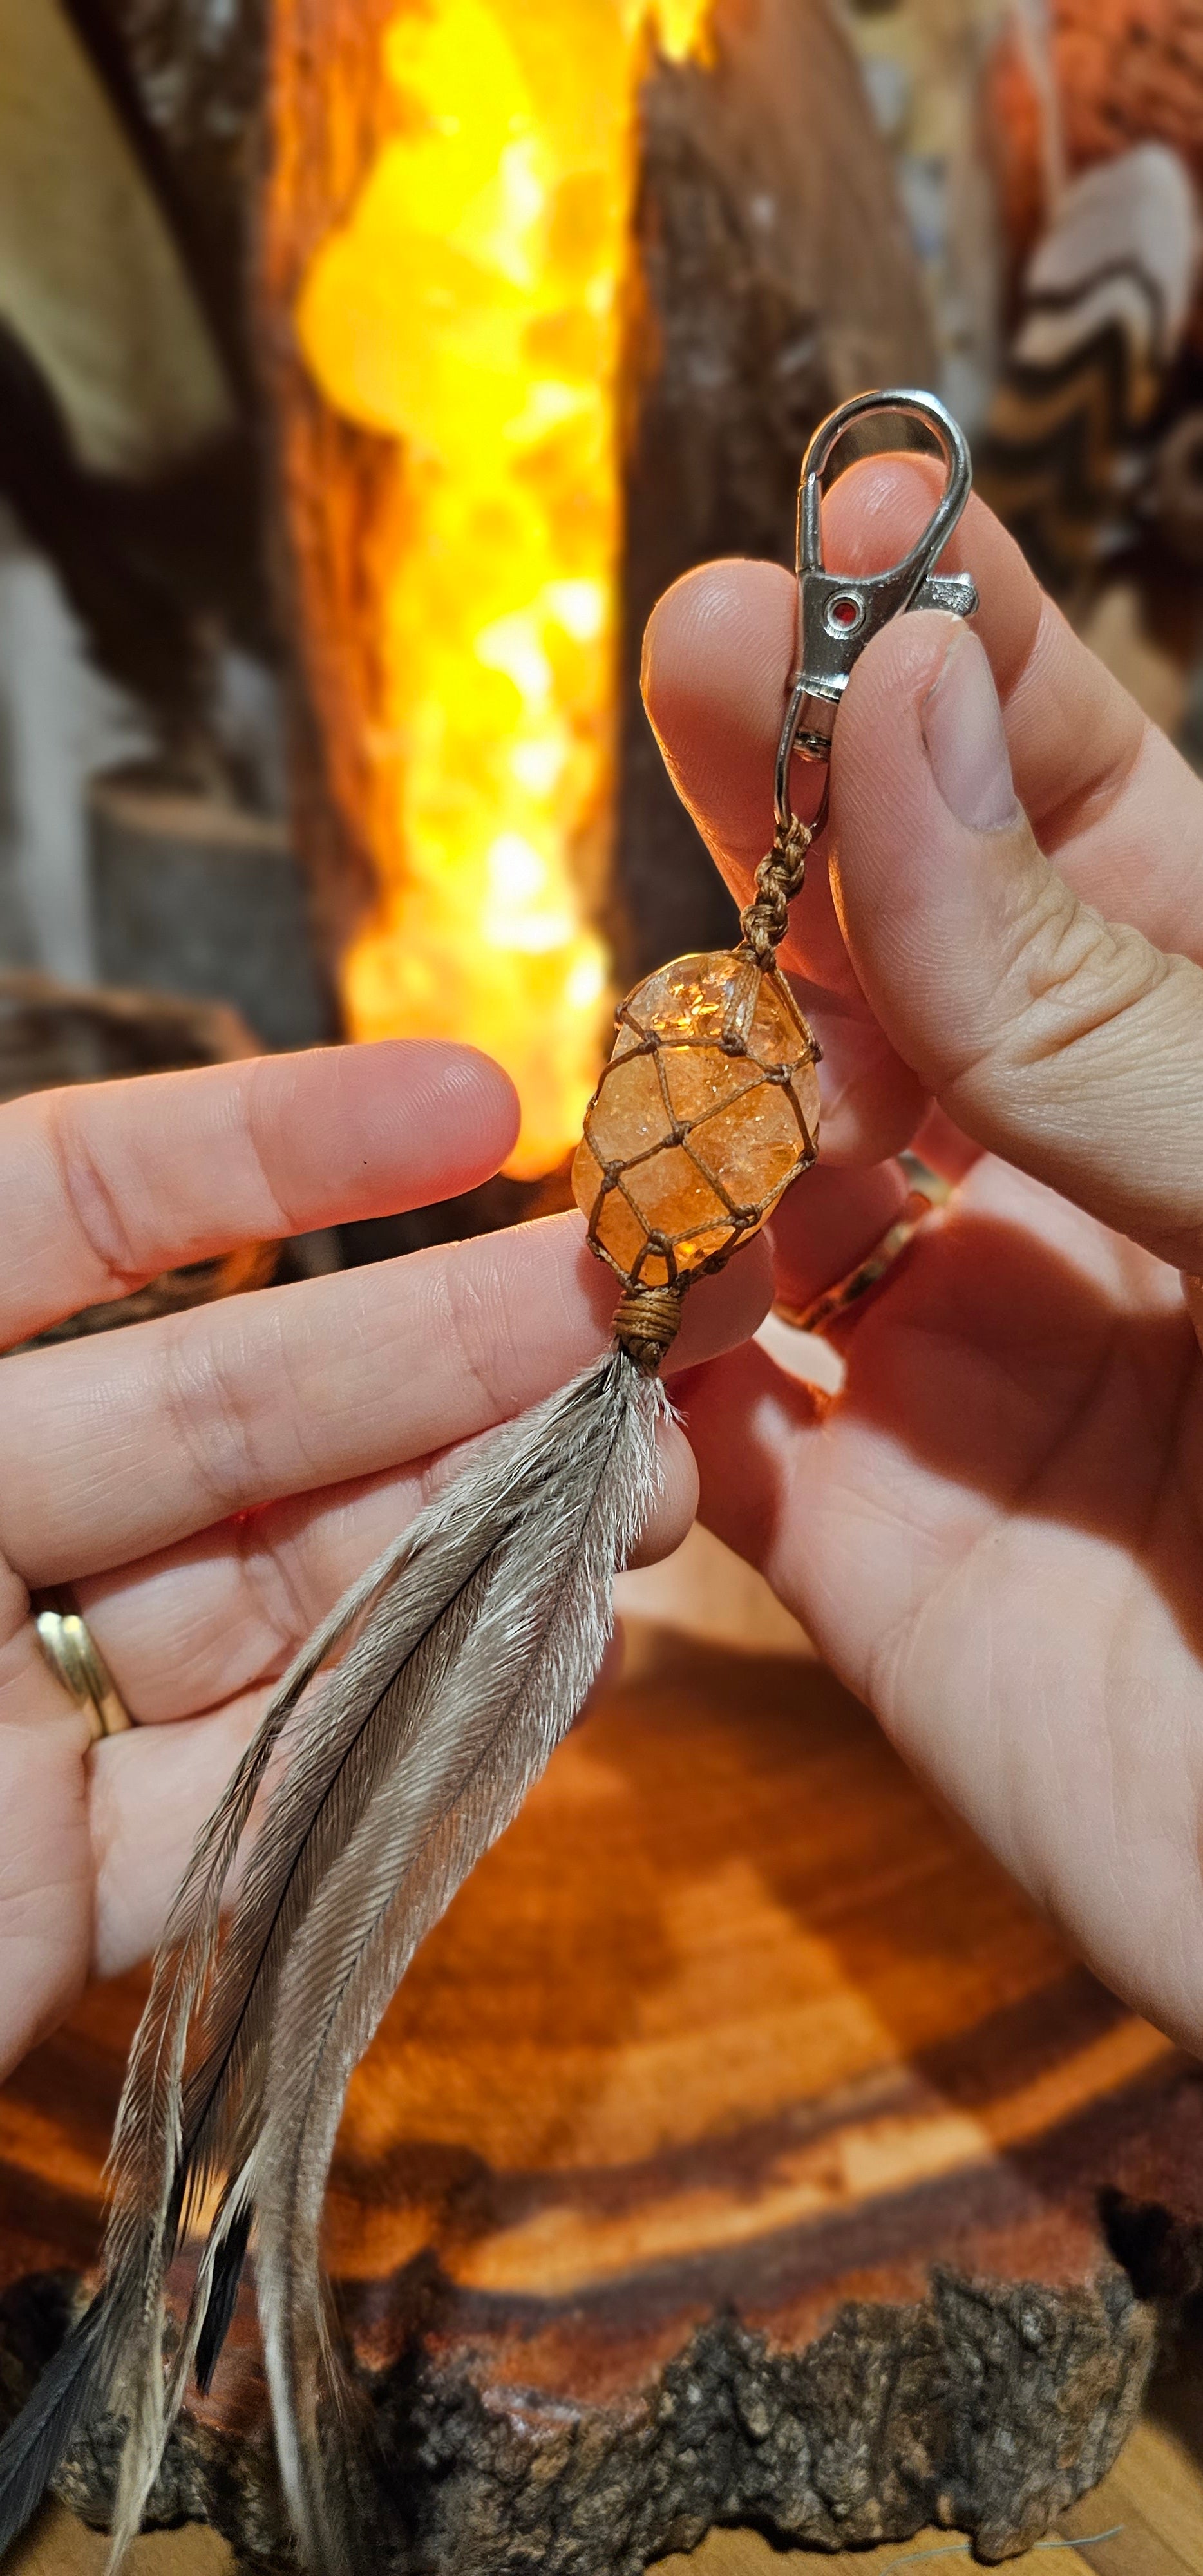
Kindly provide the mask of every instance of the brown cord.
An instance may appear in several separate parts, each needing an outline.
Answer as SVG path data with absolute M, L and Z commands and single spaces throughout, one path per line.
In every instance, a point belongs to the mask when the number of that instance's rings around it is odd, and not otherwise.
M 787 928 L 789 905 L 803 887 L 807 854 L 816 833 L 816 825 L 804 823 L 795 816 L 784 830 L 778 827 L 772 848 L 760 862 L 755 877 L 756 897 L 741 915 L 741 926 L 745 943 L 762 966 L 768 965 Z
M 646 1287 L 635 1283 L 625 1290 L 613 1315 L 614 1338 L 642 1375 L 654 1377 L 679 1328 L 682 1314 L 683 1293 L 679 1286 Z

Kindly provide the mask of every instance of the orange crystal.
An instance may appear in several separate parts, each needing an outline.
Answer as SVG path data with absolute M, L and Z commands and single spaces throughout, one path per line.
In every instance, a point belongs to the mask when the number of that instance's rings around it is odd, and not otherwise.
M 591 1245 L 629 1285 L 664 1286 L 717 1267 L 768 1218 L 786 1188 L 815 1159 L 819 1104 L 815 1041 L 780 974 L 742 950 L 688 956 L 663 967 L 636 988 L 618 1010 L 615 1047 L 588 1110 L 573 1167 L 573 1194 L 588 1219 Z

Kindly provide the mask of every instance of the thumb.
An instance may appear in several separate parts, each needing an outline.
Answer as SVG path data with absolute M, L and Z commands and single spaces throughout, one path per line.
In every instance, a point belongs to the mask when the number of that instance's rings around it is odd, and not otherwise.
M 1203 1273 L 1203 972 L 1185 957 L 1164 954 L 1128 924 L 1106 921 L 1079 898 L 1041 851 L 1015 797 L 998 697 L 978 636 L 946 616 L 918 611 L 897 620 L 867 649 L 850 683 L 835 731 L 832 771 L 833 877 L 846 940 L 866 996 L 897 1052 L 968 1135 L 1181 1269 Z

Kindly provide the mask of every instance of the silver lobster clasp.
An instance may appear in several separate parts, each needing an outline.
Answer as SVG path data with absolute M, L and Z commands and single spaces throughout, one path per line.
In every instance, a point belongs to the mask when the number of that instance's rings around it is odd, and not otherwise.
M 835 713 L 856 660 L 871 636 L 895 615 L 920 606 L 971 616 L 979 605 L 975 587 L 968 574 L 938 574 L 933 570 L 965 506 L 973 475 L 968 447 L 959 425 L 938 398 L 916 389 L 869 391 L 844 403 L 814 432 L 804 460 L 798 500 L 797 549 L 798 600 L 796 662 L 789 680 L 787 710 L 778 748 L 775 779 L 776 821 L 781 832 L 794 822 L 789 792 L 790 761 L 795 753 L 815 763 L 829 760 Z M 853 425 L 886 413 L 917 419 L 933 436 L 948 468 L 943 494 L 925 530 L 901 561 L 885 571 L 863 576 L 828 573 L 823 560 L 821 526 L 822 480 L 837 443 Z

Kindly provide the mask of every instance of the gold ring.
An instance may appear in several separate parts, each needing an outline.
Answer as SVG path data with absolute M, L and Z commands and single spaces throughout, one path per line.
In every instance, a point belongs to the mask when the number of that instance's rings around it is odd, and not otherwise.
M 42 1595 L 47 1606 L 35 1609 L 36 1632 L 44 1659 L 76 1705 L 88 1715 L 92 1743 L 131 1728 L 134 1724 L 82 1615 L 70 1607 L 64 1596 Z
M 912 1186 L 905 1207 L 877 1243 L 843 1278 L 799 1309 L 778 1300 L 772 1311 L 795 1330 L 820 1335 L 848 1322 L 870 1292 L 881 1284 L 934 1211 L 945 1203 L 952 1193 L 948 1184 L 916 1157 L 906 1152 L 900 1159 Z

